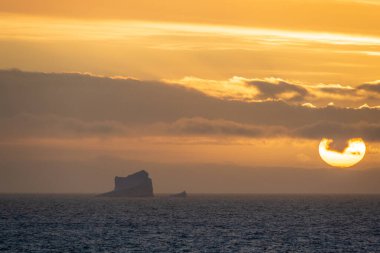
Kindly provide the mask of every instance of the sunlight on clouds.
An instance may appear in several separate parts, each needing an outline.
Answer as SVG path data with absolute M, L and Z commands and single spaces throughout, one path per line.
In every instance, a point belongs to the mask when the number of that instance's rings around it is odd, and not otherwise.
M 349 107 L 362 109 L 367 108 L 375 109 L 379 108 L 377 104 L 373 106 L 362 105 L 366 103 L 378 103 L 380 95 L 376 93 L 370 94 L 370 91 L 357 88 L 350 86 L 346 86 L 339 84 L 305 84 L 301 82 L 284 80 L 279 78 L 247 78 L 235 76 L 227 80 L 212 80 L 193 77 L 187 77 L 177 80 L 164 80 L 171 85 L 178 85 L 197 90 L 209 96 L 230 100 L 237 100 L 249 102 L 276 101 L 285 101 L 301 105 L 305 107 L 314 108 L 328 104 L 330 106 L 335 106 L 336 103 L 343 107 Z M 378 82 L 368 82 L 367 85 L 375 86 Z
M 240 77 L 236 77 L 236 76 L 224 81 L 212 80 L 207 80 L 199 78 L 193 77 L 186 77 L 182 79 L 178 80 L 164 80 L 167 82 L 173 84 L 177 84 L 189 88 L 195 89 L 207 95 L 219 98 L 229 99 L 233 100 L 237 100 L 256 101 L 255 98 L 259 92 L 254 88 L 247 85 L 246 84 L 247 79 Z
M 305 103 L 301 105 L 308 108 L 318 108 L 316 106 L 311 103 Z
M 368 104 L 364 104 L 357 108 L 358 109 L 380 109 L 380 105 L 378 106 L 369 106 Z

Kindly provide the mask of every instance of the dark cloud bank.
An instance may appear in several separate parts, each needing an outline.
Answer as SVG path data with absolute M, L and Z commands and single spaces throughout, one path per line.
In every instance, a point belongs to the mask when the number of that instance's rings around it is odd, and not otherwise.
M 154 81 L 142 81 L 131 79 L 115 79 L 78 74 L 37 73 L 14 70 L 0 71 L 0 125 L 2 129 L 0 138 L 9 138 L 31 136 L 101 136 L 138 134 L 145 135 L 159 134 L 166 135 L 194 135 L 264 137 L 288 136 L 310 139 L 319 139 L 323 137 L 336 137 L 343 138 L 362 137 L 368 141 L 380 141 L 380 110 L 368 108 L 356 109 L 331 107 L 317 108 L 310 108 L 288 104 L 282 101 L 264 102 L 249 102 L 230 101 L 209 97 L 194 90 Z M 260 90 L 262 94 L 275 96 L 279 92 L 294 91 L 302 97 L 308 92 L 297 86 L 286 83 L 273 87 L 261 82 L 250 83 Z M 365 83 L 361 88 L 367 88 Z

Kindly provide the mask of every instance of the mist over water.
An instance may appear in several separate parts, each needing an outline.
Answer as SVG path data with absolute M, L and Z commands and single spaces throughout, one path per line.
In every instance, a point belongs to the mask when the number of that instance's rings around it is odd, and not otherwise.
M 101 198 L 90 195 L 0 195 L 0 251 L 6 252 L 188 252 L 377 252 L 380 248 L 380 195 L 192 195 L 186 199 L 175 199 L 162 196 L 143 199 L 113 198 Z

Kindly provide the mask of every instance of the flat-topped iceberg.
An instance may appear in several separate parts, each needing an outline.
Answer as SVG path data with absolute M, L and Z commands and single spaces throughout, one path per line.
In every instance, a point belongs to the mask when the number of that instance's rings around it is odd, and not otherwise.
M 149 174 L 144 170 L 132 174 L 125 177 L 121 177 L 115 176 L 115 187 L 113 191 L 102 194 L 101 196 L 116 197 L 154 197 L 153 191 L 153 187 L 151 178 L 149 178 Z

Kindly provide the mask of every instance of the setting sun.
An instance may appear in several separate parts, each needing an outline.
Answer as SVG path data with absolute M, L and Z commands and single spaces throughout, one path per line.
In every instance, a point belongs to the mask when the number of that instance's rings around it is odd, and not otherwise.
M 364 156 L 366 151 L 366 147 L 364 141 L 360 138 L 350 139 L 348 142 L 348 146 L 341 152 L 334 150 L 330 150 L 330 145 L 334 140 L 323 138 L 319 145 L 319 152 L 322 159 L 328 164 L 335 167 L 340 167 L 345 168 L 350 167 L 358 163 L 362 160 Z

